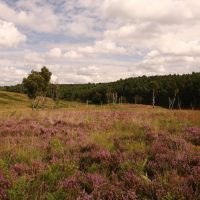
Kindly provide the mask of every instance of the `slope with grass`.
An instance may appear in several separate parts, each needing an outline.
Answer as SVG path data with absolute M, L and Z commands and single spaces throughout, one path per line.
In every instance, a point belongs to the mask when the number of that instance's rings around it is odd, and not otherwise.
M 19 106 L 26 106 L 30 103 L 28 97 L 26 95 L 18 93 L 7 92 L 5 91 L 0 91 L 0 106 L 2 107 Z
M 0 90 L 0 108 L 1 110 L 8 109 L 30 109 L 31 107 L 31 100 L 24 94 L 11 92 L 3 91 Z M 62 100 L 60 100 L 57 106 L 58 108 L 71 107 L 75 107 L 78 105 L 80 106 L 81 104 L 74 102 L 69 102 Z M 48 98 L 46 98 L 46 103 L 45 108 L 47 108 L 48 109 L 53 107 L 54 105 L 54 103 L 52 99 Z

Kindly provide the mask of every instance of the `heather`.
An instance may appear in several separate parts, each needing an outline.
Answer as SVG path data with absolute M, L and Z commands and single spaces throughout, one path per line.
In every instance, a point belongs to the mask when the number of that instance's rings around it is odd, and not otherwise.
M 13 200 L 24 199 L 59 199 L 78 199 L 83 200 L 101 199 L 110 200 L 114 199 L 131 200 L 137 199 L 174 200 L 198 200 L 200 195 L 200 112 L 187 110 L 168 110 L 157 107 L 154 109 L 149 106 L 125 105 L 91 106 L 78 104 L 73 107 L 54 109 L 34 110 L 25 108 L 17 109 L 2 109 L 0 113 L 0 199 L 9 199 Z

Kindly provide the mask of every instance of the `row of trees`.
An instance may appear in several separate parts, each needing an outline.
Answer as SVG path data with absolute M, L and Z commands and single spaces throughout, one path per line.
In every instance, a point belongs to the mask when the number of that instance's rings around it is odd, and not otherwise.
M 59 84 L 59 98 L 70 101 L 75 101 L 99 104 L 114 103 L 112 104 L 121 103 L 150 104 L 154 106 L 157 105 L 170 108 L 168 109 L 179 108 L 190 108 L 194 109 L 196 108 L 200 108 L 200 73 L 191 73 L 193 74 L 177 75 L 153 76 L 149 77 L 145 76 L 127 79 L 109 83 L 100 83 L 96 84 L 92 83 L 84 84 Z M 58 85 L 51 85 L 49 82 L 51 77 L 51 73 L 46 67 L 42 67 L 41 72 L 32 71 L 28 77 L 23 80 L 23 84 L 4 88 L 9 91 L 20 92 L 26 92 L 29 97 L 33 99 L 33 106 L 37 105 L 36 97 L 39 96 L 43 97 L 48 96 L 57 99 L 58 95 Z M 42 102 L 44 100 L 39 100 Z
M 73 101 L 78 101 L 85 102 L 89 100 L 89 102 L 97 104 L 104 103 L 125 103 L 148 104 L 157 105 L 170 108 L 170 109 L 177 108 L 200 108 L 200 73 L 191 73 L 193 74 L 179 75 L 151 76 L 151 77 L 144 76 L 135 78 L 130 78 L 110 83 L 88 84 L 66 85 L 60 85 L 60 98 Z

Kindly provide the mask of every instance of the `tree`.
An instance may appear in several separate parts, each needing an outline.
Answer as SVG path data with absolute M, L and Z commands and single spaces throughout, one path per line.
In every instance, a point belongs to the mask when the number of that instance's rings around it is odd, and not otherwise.
M 158 83 L 155 81 L 151 81 L 150 84 L 150 86 L 152 90 L 152 105 L 154 109 L 155 103 L 155 94 L 158 89 Z
M 41 76 L 42 76 L 44 80 L 43 81 L 42 88 L 42 92 L 46 93 L 48 89 L 49 84 L 51 77 L 52 73 L 48 70 L 48 68 L 44 66 L 41 70 L 41 72 L 39 72 Z
M 176 88 L 174 91 L 174 97 L 171 99 L 169 96 L 169 109 L 173 109 L 176 99 L 176 97 L 179 92 L 178 88 L 177 90 Z M 180 104 L 180 102 L 177 103 Z M 179 98 L 178 97 L 178 99 L 179 99 Z M 180 105 L 179 104 L 179 106 L 180 106 Z M 179 108 L 180 110 L 180 107 Z
M 39 72 L 40 74 L 43 78 L 42 90 L 41 97 L 41 106 L 44 107 L 46 101 L 46 97 L 50 81 L 52 73 L 48 70 L 48 68 L 44 66 L 43 68 L 42 66 L 41 72 Z
M 44 106 L 46 93 L 47 93 L 48 88 L 51 76 L 51 72 L 44 66 L 41 70 L 41 72 L 34 71 L 32 70 L 28 77 L 23 79 L 23 82 L 22 82 L 26 90 L 26 92 L 29 98 L 32 99 L 32 109 L 33 109 L 39 105 L 40 99 L 39 99 L 36 104 L 36 99 L 38 96 L 42 97 L 42 106 Z

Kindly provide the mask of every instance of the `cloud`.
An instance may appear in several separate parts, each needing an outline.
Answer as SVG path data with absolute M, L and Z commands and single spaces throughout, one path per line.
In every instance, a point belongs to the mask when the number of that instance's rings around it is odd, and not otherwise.
M 1 20 L 0 21 L 0 48 L 12 47 L 16 47 L 17 45 L 26 41 L 26 36 L 20 32 L 19 31 L 15 26 L 13 23 L 8 22 Z
M 23 61 L 27 64 L 31 64 L 44 63 L 45 61 L 44 56 L 43 56 L 37 52 L 35 52 L 30 50 L 26 50 L 22 53 Z
M 193 71 L 199 71 L 200 59 L 200 26 L 199 22 L 200 18 L 200 1 L 194 0 L 123 0 L 123 4 L 121 0 L 75 0 L 65 1 L 61 0 L 57 1 L 45 0 L 41 1 L 37 0 L 28 1 L 24 0 L 13 1 L 9 0 L 4 0 L 0 2 L 0 20 L 6 24 L 9 30 L 0 31 L 0 47 L 6 47 L 0 53 L 0 68 L 11 67 L 28 72 L 32 69 L 36 69 L 40 66 L 45 65 L 50 68 L 54 75 L 58 78 L 60 83 L 103 82 L 113 81 L 122 78 L 133 76 L 176 73 L 190 73 Z M 15 82 L 21 79 L 16 75 Z M 0 30 L 3 30 L 3 25 L 0 23 Z M 0 75 L 0 79 L 4 75 Z
M 58 77 L 52 74 L 50 82 L 54 84 L 57 84 L 58 82 Z
M 60 58 L 62 56 L 62 52 L 60 48 L 52 48 L 54 49 L 50 49 L 49 54 L 51 57 Z
M 58 26 L 59 18 L 54 12 L 48 5 L 49 4 L 44 4 L 38 3 L 40 2 L 36 0 L 30 1 L 19 0 L 16 4 L 12 4 L 15 5 L 15 8 L 9 6 L 4 2 L 0 2 L 0 18 L 4 19 L 5 20 L 10 21 L 18 25 L 29 28 L 30 29 L 39 32 L 49 32 L 56 31 Z
M 0 75 L 1 73 L 0 85 L 14 85 L 20 83 L 21 83 L 22 78 L 26 76 L 27 76 L 27 72 L 25 70 L 14 67 L 7 67 L 1 68 L 0 66 Z M 17 79 L 15 78 L 18 77 Z
M 81 57 L 83 57 L 82 54 L 75 52 L 77 51 L 71 50 L 67 52 L 64 54 L 64 57 L 71 59 L 83 58 Z
M 124 0 L 122 5 L 121 0 L 105 0 L 104 3 L 104 13 L 106 16 L 136 20 L 147 21 L 155 21 L 165 23 L 177 23 L 184 22 L 184 20 L 190 20 L 195 18 L 197 13 L 194 12 L 195 1 L 185 0 L 161 0 L 163 1 L 157 0 L 141 0 L 139 1 L 135 0 L 129 1 L 131 0 Z
M 77 73 L 78 75 L 91 76 L 97 76 L 98 74 L 99 68 L 95 66 L 89 66 L 85 67 L 81 67 L 78 71 Z
M 95 55 L 102 54 L 122 54 L 124 53 L 125 55 L 126 51 L 125 48 L 121 46 L 115 45 L 117 44 L 109 40 L 102 40 L 100 41 L 96 41 L 94 45 L 92 46 L 87 46 L 78 48 L 78 51 L 82 53 L 89 54 L 97 54 Z

